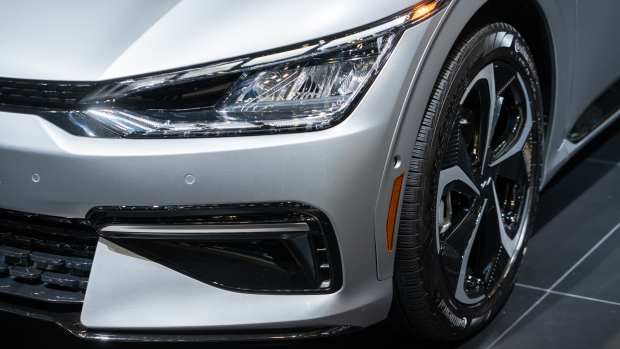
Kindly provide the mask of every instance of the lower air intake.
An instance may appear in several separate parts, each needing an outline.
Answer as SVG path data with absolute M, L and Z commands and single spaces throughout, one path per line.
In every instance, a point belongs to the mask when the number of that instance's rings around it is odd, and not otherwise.
M 328 293 L 337 291 L 341 284 L 340 258 L 334 234 L 327 218 L 319 211 L 301 204 L 286 203 L 282 204 L 260 204 L 236 206 L 226 206 L 168 207 L 153 209 L 138 207 L 118 209 L 102 208 L 98 217 L 97 211 L 92 212 L 91 219 L 104 224 L 100 231 L 102 237 L 135 253 L 212 286 L 239 292 L 285 294 Z
M 97 236 L 93 229 L 77 220 L 54 218 L 2 210 L 0 214 L 0 293 L 53 303 L 79 303 L 83 301 L 97 241 Z

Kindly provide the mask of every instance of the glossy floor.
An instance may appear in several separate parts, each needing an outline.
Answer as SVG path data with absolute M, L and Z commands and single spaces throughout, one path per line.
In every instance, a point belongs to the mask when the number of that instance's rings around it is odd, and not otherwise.
M 620 348 L 620 125 L 608 132 L 572 161 L 544 192 L 537 221 L 537 232 L 529 246 L 516 287 L 507 305 L 489 327 L 467 342 L 451 345 L 445 347 L 462 349 L 477 348 Z M 79 342 L 54 326 L 0 314 L 0 330 L 3 340 L 31 348 L 54 346 L 102 347 Z M 284 347 L 325 348 L 379 347 L 400 348 L 438 348 L 435 344 L 415 342 L 394 336 L 385 323 L 356 334 L 327 340 L 283 344 Z M 105 343 L 105 348 L 149 347 L 169 347 L 164 345 L 112 345 Z M 202 344 L 177 346 L 194 348 L 231 347 L 227 345 Z M 267 343 L 260 347 L 273 347 Z

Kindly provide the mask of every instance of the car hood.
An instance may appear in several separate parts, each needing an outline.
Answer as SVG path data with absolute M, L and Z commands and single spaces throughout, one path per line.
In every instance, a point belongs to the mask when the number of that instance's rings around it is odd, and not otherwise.
M 4 4 L 0 17 L 0 77 L 54 80 L 100 80 L 152 72 L 219 60 L 275 48 L 305 41 L 340 32 L 366 24 L 390 15 L 415 4 L 418 0 L 265 0 L 258 1 L 224 0 L 109 0 L 101 1 L 65 0 L 52 1 L 42 0 L 21 0 Z

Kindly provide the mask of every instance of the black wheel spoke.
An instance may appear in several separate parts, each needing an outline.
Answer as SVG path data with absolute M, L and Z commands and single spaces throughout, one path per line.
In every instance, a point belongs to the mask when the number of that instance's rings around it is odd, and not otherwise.
M 502 96 L 506 93 L 513 83 L 517 83 L 517 76 L 515 72 L 511 69 L 504 68 L 504 67 L 499 65 L 495 65 L 494 68 L 495 75 L 495 79 L 496 95 L 498 96 Z
M 493 64 L 489 64 L 476 75 L 468 87 L 460 103 L 465 104 L 469 98 L 475 98 L 479 109 L 477 114 L 478 118 L 479 129 L 478 146 L 481 150 L 481 166 L 483 169 L 487 162 L 489 144 L 492 138 L 498 115 L 501 108 L 501 99 L 498 106 L 498 98 L 495 77 L 495 70 Z
M 500 97 L 504 102 L 504 110 L 498 113 L 498 120 L 502 126 L 498 128 L 491 142 L 492 150 L 492 155 L 489 164 L 490 167 L 495 167 L 523 152 L 531 133 L 533 122 L 531 108 L 528 102 L 528 95 L 522 80 L 518 75 L 510 80 L 509 86 L 512 86 L 513 94 L 509 94 L 505 90 L 499 92 L 508 95 L 505 97 Z M 521 89 L 513 88 L 520 86 Z
M 468 212 L 466 216 L 451 229 L 443 233 L 443 240 L 446 245 L 442 247 L 448 246 L 451 251 L 455 252 L 459 259 L 465 251 L 469 240 L 473 233 L 480 211 L 479 207 L 478 209 L 473 209 Z
M 509 261 L 509 256 L 505 251 L 498 232 L 499 222 L 494 201 L 489 200 L 482 217 L 478 233 L 480 236 L 477 240 L 472 252 L 476 258 L 470 262 L 472 269 L 477 271 L 476 277 L 483 281 L 485 289 L 489 292 L 493 287 L 500 276 Z
M 497 187 L 495 182 L 492 183 L 493 199 L 493 207 L 492 212 L 490 212 L 491 215 L 495 215 L 497 225 L 496 230 L 498 233 L 503 247 L 508 256 L 512 257 L 515 252 L 519 242 L 520 235 L 510 236 L 511 231 L 508 229 L 506 224 L 505 213 L 502 207 L 499 196 L 497 192 Z
M 453 130 L 450 136 L 448 147 L 444 156 L 442 167 L 445 169 L 456 166 L 460 168 L 472 182 L 476 183 L 479 176 L 474 166 L 474 158 L 475 154 L 470 151 L 475 141 L 466 129 L 468 125 L 462 122 L 458 122 L 453 126 Z M 467 120 L 464 118 L 459 118 L 459 120 Z
M 450 227 L 458 223 L 468 213 L 464 210 L 469 210 L 471 205 L 480 194 L 480 190 L 479 186 L 475 184 L 473 180 L 460 166 L 456 165 L 441 171 L 439 176 L 438 191 L 436 203 L 436 220 L 437 224 L 436 233 L 437 251 L 440 252 L 441 248 L 440 243 L 441 239 L 440 234 L 445 231 Z M 459 199 L 458 211 L 457 215 L 453 214 L 454 210 L 457 208 L 453 199 Z
M 479 302 L 485 296 L 477 296 L 471 297 L 466 290 L 467 288 L 466 283 L 469 277 L 468 272 L 468 268 L 471 256 L 472 249 L 476 240 L 482 216 L 486 208 L 487 203 L 485 199 L 481 207 L 471 211 L 466 220 L 460 225 L 446 238 L 446 244 L 452 249 L 451 252 L 456 254 L 460 257 L 457 263 L 453 263 L 458 266 L 456 275 L 455 294 L 455 298 L 459 301 L 466 304 L 473 304 Z
M 496 164 L 495 169 L 497 176 L 507 179 L 515 183 L 522 184 L 527 180 L 528 173 L 526 167 L 526 160 L 525 155 L 523 151 L 519 151 L 511 156 L 503 159 L 501 163 Z

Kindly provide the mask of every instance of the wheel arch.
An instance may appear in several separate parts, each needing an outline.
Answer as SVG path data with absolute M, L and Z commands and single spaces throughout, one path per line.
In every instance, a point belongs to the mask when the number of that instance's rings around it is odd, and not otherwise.
M 442 20 L 435 29 L 435 33 L 431 35 L 423 56 L 412 69 L 416 70 L 408 92 L 408 96 L 397 122 L 386 161 L 381 189 L 377 202 L 375 217 L 375 237 L 384 239 L 385 215 L 393 180 L 392 158 L 408 159 L 411 150 L 415 144 L 415 136 L 421 126 L 421 118 L 431 96 L 431 90 L 438 78 L 444 63 L 458 40 L 473 30 L 492 22 L 503 21 L 513 26 L 522 33 L 531 49 L 538 71 L 543 98 L 545 143 L 549 135 L 550 121 L 549 115 L 553 115 L 555 88 L 555 54 L 553 39 L 546 15 L 537 0 L 521 0 L 518 5 L 509 4 L 502 0 L 491 0 L 470 2 L 453 1 L 446 11 Z M 377 272 L 379 280 L 384 280 L 392 277 L 394 265 L 394 254 L 378 248 L 384 244 L 377 243 Z M 407 168 L 409 164 L 404 160 L 401 168 Z M 399 238 L 395 234 L 394 242 Z M 533 20 L 536 25 L 531 25 Z
M 549 122 L 548 118 L 552 113 L 555 91 L 555 77 L 556 73 L 555 60 L 555 53 L 552 33 L 544 10 L 536 0 L 523 0 L 516 2 L 508 2 L 501 0 L 490 0 L 479 9 L 463 29 L 461 35 L 464 35 L 479 27 L 495 21 L 505 22 L 516 28 L 526 40 L 534 58 L 541 86 L 543 101 L 543 108 L 545 116 L 545 124 Z

